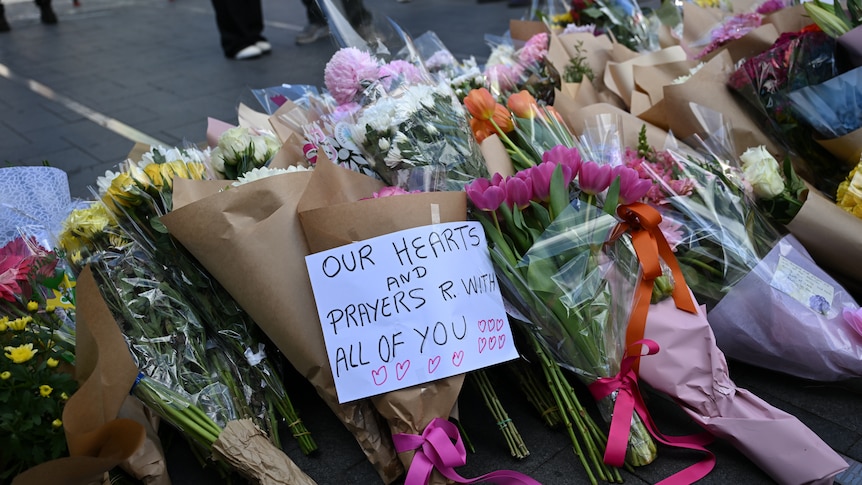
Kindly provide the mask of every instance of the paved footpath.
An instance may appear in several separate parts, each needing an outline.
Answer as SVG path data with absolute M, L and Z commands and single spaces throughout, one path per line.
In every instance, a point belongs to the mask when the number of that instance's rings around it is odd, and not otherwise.
M 39 24 L 37 8 L 29 1 L 5 0 L 7 15 L 13 30 L 0 36 L 0 163 L 15 165 L 37 165 L 44 161 L 68 171 L 73 196 L 86 198 L 97 176 L 123 160 L 136 142 L 177 146 L 204 141 L 207 116 L 233 123 L 240 101 L 256 108 L 250 90 L 285 83 L 321 85 L 323 66 L 337 47 L 329 40 L 298 48 L 293 39 L 306 22 L 300 0 L 263 0 L 267 23 L 265 33 L 274 46 L 273 54 L 254 61 L 231 61 L 221 55 L 212 9 L 208 0 L 81 0 L 78 8 L 69 0 L 54 0 L 60 23 L 54 27 Z M 859 386 L 814 383 L 731 362 L 731 376 L 738 385 L 799 418 L 854 466 L 836 481 L 845 485 L 862 482 L 862 393 Z M 502 379 L 496 385 L 532 455 L 517 461 L 509 457 L 490 417 L 469 385 L 465 390 L 460 408 L 467 431 L 478 450 L 459 471 L 469 478 L 503 467 L 526 472 L 546 485 L 587 483 L 562 430 L 546 430 L 519 394 Z M 490 53 L 484 36 L 504 34 L 509 20 L 524 13 L 501 2 L 482 3 L 466 0 L 415 0 L 409 4 L 389 0 L 365 0 L 382 26 L 388 15 L 413 36 L 434 30 L 458 58 L 474 55 L 481 61 Z M 303 380 L 289 373 L 290 392 L 321 449 L 317 455 L 305 458 L 286 436 L 286 452 L 319 484 L 371 484 L 380 482 L 350 436 Z M 709 447 L 717 454 L 717 467 L 701 484 L 767 484 L 773 482 L 729 443 L 721 442 Z M 624 476 L 628 484 L 654 483 L 701 458 L 698 454 L 661 448 L 659 460 Z M 200 468 L 179 440 L 167 440 L 172 478 L 176 484 L 218 483 L 209 471 Z M 695 431 L 694 426 L 672 402 L 648 392 L 650 410 L 667 435 Z

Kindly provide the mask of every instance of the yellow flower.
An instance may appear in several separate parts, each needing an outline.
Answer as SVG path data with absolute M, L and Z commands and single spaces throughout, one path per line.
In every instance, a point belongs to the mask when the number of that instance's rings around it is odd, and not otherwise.
M 38 351 L 33 349 L 33 343 L 25 344 L 16 347 L 8 346 L 4 348 L 6 352 L 5 356 L 17 364 L 23 363 L 29 361 Z
M 49 358 L 46 363 L 48 367 L 53 368 L 57 367 L 59 363 L 59 361 L 58 360 L 53 358 Z
M 29 301 L 27 304 L 27 310 L 31 312 L 34 312 L 38 310 L 38 303 L 34 301 Z
M 145 173 L 149 178 L 152 184 L 157 190 L 161 190 L 165 182 L 163 174 L 160 163 L 150 163 L 143 168 Z
M 114 208 L 113 203 L 128 207 L 134 206 L 140 203 L 140 198 L 133 192 L 137 185 L 135 180 L 128 172 L 122 172 L 114 178 L 103 199 L 110 207 Z
M 62 426 L 62 422 L 60 419 L 56 419 L 51 423 L 53 428 L 59 428 Z
M 54 305 L 50 304 L 45 306 L 47 307 L 45 308 L 46 312 L 51 313 L 53 313 L 54 312 L 56 307 Z
M 39 386 L 39 392 L 42 397 L 49 397 L 53 390 L 52 386 L 46 385 L 43 385 Z
M 8 323 L 9 328 L 10 328 L 14 331 L 23 331 L 26 327 L 27 323 L 32 321 L 32 316 L 26 316 L 17 319 Z
M 0 321 L 0 332 L 4 332 L 7 330 L 9 322 L 9 318 L 5 315 Z
M 68 394 L 66 392 L 62 392 L 60 396 L 60 399 L 63 401 L 67 401 L 69 398 Z
M 204 164 L 199 162 L 190 162 L 186 164 L 189 172 L 190 178 L 193 180 L 203 180 L 206 169 Z
M 10 378 L 11 376 L 11 372 L 7 371 L 2 371 L 4 372 L 0 373 L 0 380 L 6 380 Z

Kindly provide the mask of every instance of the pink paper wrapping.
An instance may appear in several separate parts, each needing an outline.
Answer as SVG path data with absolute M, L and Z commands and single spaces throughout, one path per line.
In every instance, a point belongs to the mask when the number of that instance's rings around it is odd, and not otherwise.
M 650 307 L 644 337 L 658 343 L 660 347 L 658 354 L 640 358 L 640 378 L 655 389 L 674 398 L 688 415 L 716 437 L 727 440 L 770 476 L 783 485 L 833 483 L 834 476 L 847 468 L 848 464 L 813 432 L 793 416 L 772 406 L 748 391 L 737 387 L 730 378 L 725 356 L 717 346 L 703 307 L 696 316 L 679 310 L 670 298 Z
M 862 336 L 846 323 L 842 314 L 844 309 L 855 311 L 860 307 L 839 283 L 817 265 L 799 241 L 792 235 L 786 235 L 708 314 L 708 319 L 720 347 L 727 356 L 753 365 L 812 380 L 831 381 L 862 377 Z M 828 299 L 829 307 L 823 315 L 777 288 L 786 283 L 799 284 L 804 277 L 799 274 L 780 274 L 778 266 L 780 257 L 811 275 L 805 279 L 813 288 L 815 283 L 834 292 Z

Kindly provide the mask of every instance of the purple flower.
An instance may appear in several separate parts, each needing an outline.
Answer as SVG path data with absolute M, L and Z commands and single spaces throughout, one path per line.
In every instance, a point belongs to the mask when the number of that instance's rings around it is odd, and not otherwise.
M 368 84 L 378 80 L 379 74 L 378 62 L 367 53 L 352 47 L 339 49 L 325 66 L 324 75 L 324 84 L 338 104 L 345 104 L 354 101 L 357 95 Z
M 650 180 L 642 179 L 637 170 L 622 165 L 612 168 L 612 177 L 619 177 L 620 181 L 620 204 L 625 205 L 635 202 L 643 198 L 653 185 Z
M 609 165 L 600 165 L 593 161 L 588 161 L 581 164 L 578 174 L 578 183 L 582 191 L 588 194 L 593 195 L 597 194 L 605 190 L 609 187 L 612 180 L 612 167 Z
M 465 186 L 465 190 L 468 197 L 476 208 L 483 211 L 496 211 L 506 199 L 506 193 L 504 189 L 497 185 L 492 184 L 492 182 L 484 178 L 478 178 Z
M 756 13 L 764 15 L 774 12 L 781 9 L 785 8 L 785 4 L 783 0 L 766 0 L 756 9 Z
M 533 195 L 532 188 L 524 179 L 512 176 L 514 177 L 508 177 L 505 182 L 505 188 L 506 202 L 510 208 L 516 206 L 523 209 L 529 206 Z
M 582 163 L 582 159 L 578 149 L 573 147 L 569 148 L 562 145 L 558 145 L 553 148 L 542 155 L 542 162 L 552 162 L 561 164 L 569 169 L 570 173 L 564 169 L 564 181 L 567 186 L 576 177 Z

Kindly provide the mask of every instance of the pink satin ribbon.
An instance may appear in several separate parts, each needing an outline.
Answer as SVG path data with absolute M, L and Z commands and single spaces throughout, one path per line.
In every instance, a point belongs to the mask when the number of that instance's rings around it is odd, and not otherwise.
M 423 485 L 427 484 L 432 472 L 435 468 L 448 479 L 461 484 L 470 484 L 483 481 L 493 481 L 500 485 L 541 485 L 537 481 L 519 472 L 508 470 L 499 470 L 471 479 L 462 477 L 455 471 L 454 467 L 466 465 L 466 451 L 459 432 L 456 426 L 447 420 L 440 418 L 434 418 L 420 435 L 406 434 L 399 434 L 393 435 L 393 442 L 398 453 L 416 450 L 413 460 L 407 474 L 405 485 Z
M 638 387 L 638 378 L 633 366 L 642 356 L 656 354 L 659 350 L 658 343 L 648 339 L 642 339 L 630 346 L 622 360 L 619 375 L 609 378 L 600 378 L 588 387 L 597 401 L 617 391 L 604 459 L 605 464 L 621 467 L 624 463 L 633 412 L 637 412 L 650 434 L 659 442 L 669 446 L 690 449 L 705 452 L 708 456 L 701 461 L 659 482 L 662 485 L 685 485 L 693 483 L 709 474 L 715 466 L 715 455 L 704 447 L 713 441 L 713 436 L 706 432 L 685 436 L 667 437 L 660 432 L 649 414 Z M 635 347 L 645 346 L 648 353 L 630 353 Z

